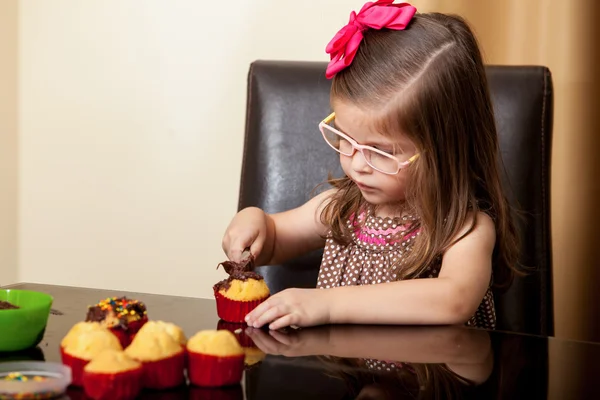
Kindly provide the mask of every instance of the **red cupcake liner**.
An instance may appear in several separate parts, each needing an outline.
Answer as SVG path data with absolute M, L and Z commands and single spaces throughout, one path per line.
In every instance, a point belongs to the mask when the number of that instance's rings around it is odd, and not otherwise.
M 143 372 L 142 385 L 144 388 L 161 390 L 164 389 L 173 388 L 182 385 L 185 381 L 184 371 L 186 362 L 186 355 L 182 348 L 182 351 L 170 357 L 161 360 L 153 361 L 141 361 Z
M 241 385 L 237 384 L 238 385 L 224 388 L 207 388 L 191 386 L 189 390 L 189 400 L 243 400 L 244 397 L 243 392 Z
M 244 355 L 230 356 L 223 357 L 190 352 L 188 352 L 188 378 L 193 385 L 204 387 L 218 387 L 239 384 L 241 380 L 244 368 Z
M 217 311 L 218 317 L 227 322 L 236 323 L 245 323 L 245 316 L 260 304 L 268 298 L 268 296 L 260 300 L 244 301 L 232 300 L 224 296 L 215 288 L 214 293 L 216 299 Z
M 125 328 L 118 326 L 110 328 L 110 330 L 119 340 L 123 349 L 129 346 L 137 333 L 141 328 L 148 320 L 148 316 L 145 316 L 139 320 L 128 323 L 127 328 Z
M 123 330 L 124 329 L 120 327 L 116 327 L 114 328 L 109 328 L 110 331 L 116 336 L 120 343 L 122 348 L 125 349 L 130 343 L 130 336 L 127 331 Z
M 223 320 L 219 320 L 217 326 L 217 330 L 227 330 L 233 333 L 236 337 L 239 343 L 242 347 L 249 348 L 255 348 L 257 347 L 253 341 L 245 332 L 247 325 L 245 324 L 231 323 Z
M 83 371 L 84 367 L 88 364 L 90 360 L 86 360 L 76 357 L 72 356 L 65 352 L 61 346 L 60 350 L 61 358 L 63 364 L 71 368 L 72 378 L 71 385 L 76 386 L 83 386 Z
M 83 385 L 86 395 L 92 399 L 97 400 L 131 400 L 136 398 L 142 390 L 142 383 L 143 371 L 141 367 L 136 369 L 117 373 L 104 373 L 84 372 L 83 377 Z

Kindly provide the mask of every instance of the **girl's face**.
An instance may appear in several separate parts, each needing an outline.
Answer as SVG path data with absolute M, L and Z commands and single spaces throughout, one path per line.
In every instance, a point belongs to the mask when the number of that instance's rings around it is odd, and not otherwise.
M 369 166 L 360 152 L 355 150 L 353 157 L 340 154 L 340 160 L 342 168 L 347 176 L 357 185 L 366 201 L 378 207 L 380 213 L 392 216 L 399 203 L 404 202 L 407 177 L 406 169 L 402 169 L 395 175 L 386 174 L 378 171 Z M 335 123 L 337 129 L 354 139 L 358 144 L 371 146 L 389 153 L 400 158 L 410 157 L 416 153 L 416 149 L 413 143 L 404 135 L 385 136 L 374 130 L 369 117 L 363 110 L 346 102 L 336 101 L 333 108 L 336 114 Z

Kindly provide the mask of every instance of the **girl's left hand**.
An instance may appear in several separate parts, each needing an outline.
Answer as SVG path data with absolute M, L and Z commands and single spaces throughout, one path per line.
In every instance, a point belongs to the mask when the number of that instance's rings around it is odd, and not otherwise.
M 262 303 L 246 316 L 247 325 L 255 328 L 259 328 L 266 324 L 269 324 L 269 328 L 274 330 L 289 326 L 295 326 L 302 327 L 326 324 L 330 322 L 328 294 L 330 291 L 319 289 L 302 289 L 292 288 L 280 292 L 270 297 Z

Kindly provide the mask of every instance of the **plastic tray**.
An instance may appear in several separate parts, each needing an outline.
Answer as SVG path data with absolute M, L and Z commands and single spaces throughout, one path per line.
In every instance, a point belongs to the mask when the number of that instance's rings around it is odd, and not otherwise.
M 70 368 L 58 363 L 31 361 L 22 361 L 18 362 L 0 362 L 0 399 L 52 399 L 62 395 L 71 382 L 71 372 Z M 28 378 L 26 381 L 5 380 L 12 373 L 19 373 Z M 44 380 L 34 380 L 33 377 L 40 377 Z

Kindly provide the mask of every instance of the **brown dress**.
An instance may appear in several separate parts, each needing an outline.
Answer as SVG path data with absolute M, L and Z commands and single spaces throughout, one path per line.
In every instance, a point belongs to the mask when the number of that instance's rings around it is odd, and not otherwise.
M 398 280 L 397 268 L 402 268 L 402 260 L 411 251 L 413 242 L 418 239 L 419 231 L 411 228 L 415 220 L 410 217 L 384 218 L 376 216 L 370 209 L 359 215 L 357 219 L 351 218 L 348 222 L 348 227 L 352 233 L 352 242 L 346 246 L 340 245 L 331 238 L 327 238 L 318 278 L 317 287 L 323 289 L 344 286 L 374 284 L 390 282 Z M 489 329 L 494 329 L 496 324 L 496 318 L 492 291 L 489 287 L 475 314 L 467 321 L 466 325 Z M 440 264 L 427 268 L 418 278 L 436 278 L 439 274 Z

